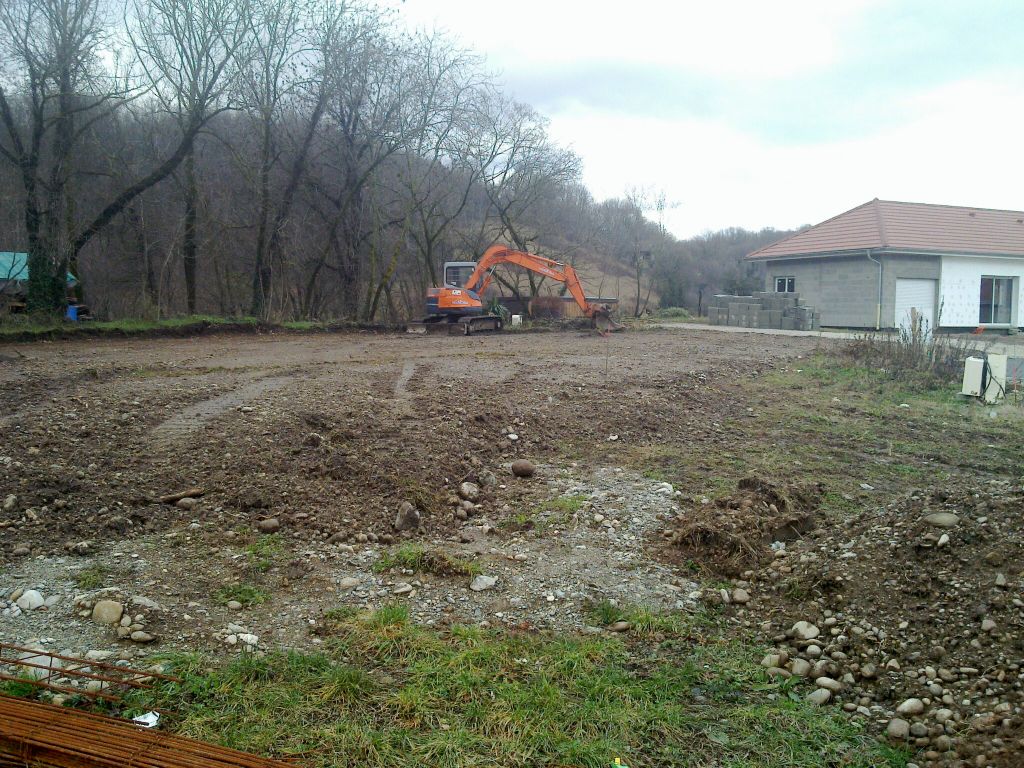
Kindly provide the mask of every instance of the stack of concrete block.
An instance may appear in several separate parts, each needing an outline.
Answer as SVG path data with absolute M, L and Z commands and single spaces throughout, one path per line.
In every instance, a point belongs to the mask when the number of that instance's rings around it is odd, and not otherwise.
M 817 330 L 820 326 L 820 313 L 811 307 L 799 303 L 799 294 L 789 293 L 755 292 L 752 296 L 714 295 L 709 304 L 708 312 L 710 323 L 714 325 L 726 325 L 739 327 L 796 330 Z

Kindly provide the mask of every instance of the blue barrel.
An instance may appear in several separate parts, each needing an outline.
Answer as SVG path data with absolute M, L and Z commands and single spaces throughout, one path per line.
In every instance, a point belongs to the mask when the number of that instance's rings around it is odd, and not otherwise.
M 73 321 L 78 321 L 78 306 L 74 305 L 68 305 L 66 309 L 66 319 Z

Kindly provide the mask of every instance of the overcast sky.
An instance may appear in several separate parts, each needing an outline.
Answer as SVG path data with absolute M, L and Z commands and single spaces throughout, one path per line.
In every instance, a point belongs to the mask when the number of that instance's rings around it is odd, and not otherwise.
M 598 199 L 621 195 L 633 185 L 663 190 L 678 206 L 665 217 L 668 227 L 679 237 L 730 226 L 787 228 L 820 221 L 873 198 L 1024 209 L 1024 9 L 1019 0 L 774 0 L 631 0 L 615 2 L 574 0 L 387 0 L 411 26 L 445 29 L 464 44 L 485 54 L 512 94 L 550 117 L 552 137 L 583 157 L 585 182 Z

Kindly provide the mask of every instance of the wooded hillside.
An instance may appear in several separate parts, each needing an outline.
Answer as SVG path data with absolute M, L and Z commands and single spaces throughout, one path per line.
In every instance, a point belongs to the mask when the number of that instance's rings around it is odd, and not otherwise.
M 696 307 L 708 293 L 757 287 L 759 276 L 738 261 L 743 254 L 786 233 L 727 230 L 679 242 L 659 224 L 666 200 L 640 191 L 597 203 L 581 182 L 580 158 L 550 140 L 543 115 L 509 98 L 480 56 L 435 33 L 409 34 L 375 5 L 324 0 L 131 0 L 127 7 L 104 0 L 6 0 L 0 7 L 0 250 L 29 252 L 29 309 L 58 310 L 64 301 L 63 276 L 68 269 L 82 279 L 81 291 L 97 316 L 155 316 L 201 312 L 283 319 L 398 321 L 421 312 L 422 297 L 446 259 L 474 259 L 496 241 L 576 264 L 590 293 L 621 296 L 623 312 L 640 313 L 651 305 Z M 527 275 L 504 273 L 497 282 L 503 292 L 527 295 L 553 289 Z

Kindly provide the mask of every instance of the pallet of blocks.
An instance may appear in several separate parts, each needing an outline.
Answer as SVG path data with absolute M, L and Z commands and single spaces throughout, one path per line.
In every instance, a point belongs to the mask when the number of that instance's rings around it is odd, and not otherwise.
M 738 327 L 809 331 L 820 329 L 820 313 L 813 307 L 801 304 L 797 293 L 756 292 L 751 295 L 737 295 L 719 294 L 712 297 L 709 303 L 708 316 L 710 325 L 724 325 Z

